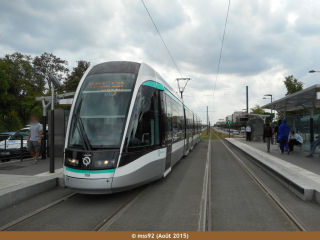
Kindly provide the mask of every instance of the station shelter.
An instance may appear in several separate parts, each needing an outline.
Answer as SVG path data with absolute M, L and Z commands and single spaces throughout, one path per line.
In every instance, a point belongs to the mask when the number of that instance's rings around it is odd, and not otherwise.
M 285 97 L 271 103 L 262 106 L 263 109 L 271 109 L 276 111 L 281 119 L 286 119 L 291 129 L 297 133 L 303 138 L 305 143 L 312 143 L 315 139 L 314 137 L 315 133 L 320 133 L 320 84 L 318 84 L 302 90 L 298 92 L 288 95 Z
M 263 130 L 267 121 L 269 117 L 270 120 L 270 115 L 265 115 L 249 113 L 248 114 L 244 114 L 243 117 L 247 122 L 247 127 L 248 125 L 250 126 L 252 131 L 251 136 L 251 140 L 254 141 L 261 141 L 263 137 Z

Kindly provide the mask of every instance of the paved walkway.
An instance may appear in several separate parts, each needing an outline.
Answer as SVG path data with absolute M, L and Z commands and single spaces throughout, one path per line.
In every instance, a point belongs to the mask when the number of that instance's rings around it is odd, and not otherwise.
M 33 164 L 32 160 L 27 160 L 11 162 L 0 163 L 0 179 L 2 174 L 18 175 L 33 176 L 35 175 L 44 173 L 49 171 L 50 158 L 48 158 L 43 160 L 39 159 L 37 164 Z M 59 169 L 62 168 L 62 158 L 60 157 L 55 157 L 55 169 Z
M 15 162 L 8 162 L 0 164 L 0 191 L 31 182 L 37 180 L 41 177 L 53 176 L 54 175 L 49 173 L 49 167 L 50 159 L 48 158 L 44 160 L 40 159 L 37 164 L 32 164 L 32 160 L 27 160 Z M 55 169 L 56 169 L 55 173 L 57 174 L 62 172 L 62 157 L 55 157 Z
M 313 158 L 307 158 L 304 156 L 308 155 L 308 152 L 302 152 L 297 148 L 292 152 L 290 152 L 290 155 L 285 154 L 281 154 L 277 143 L 273 145 L 271 145 L 269 154 L 290 163 L 305 169 L 309 171 L 317 174 L 320 175 L 320 158 L 318 152 L 316 151 L 317 154 L 314 155 Z M 247 141 L 244 139 L 237 138 L 236 140 L 255 148 L 261 151 L 266 152 L 267 152 L 267 148 L 266 143 L 262 142 Z

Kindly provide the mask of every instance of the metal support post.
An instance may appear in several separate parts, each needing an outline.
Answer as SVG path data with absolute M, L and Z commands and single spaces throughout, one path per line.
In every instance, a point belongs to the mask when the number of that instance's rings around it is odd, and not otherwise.
M 43 113 L 43 125 L 42 123 L 43 129 L 43 141 L 41 142 L 42 144 L 42 151 L 41 156 L 42 154 L 42 159 L 46 159 L 47 155 L 47 133 L 46 129 L 47 115 L 47 110 L 50 105 L 51 102 L 50 102 L 46 105 L 43 97 L 42 101 Z
M 248 86 L 246 86 L 246 104 L 247 114 L 249 114 L 249 110 L 248 99 Z
M 23 161 L 23 137 L 24 136 L 20 135 L 20 142 L 21 140 L 20 145 L 20 160 Z
M 50 135 L 50 169 L 50 173 L 54 173 L 54 165 L 55 161 L 54 156 L 54 86 L 52 82 L 51 85 L 52 96 L 51 107 L 51 118 Z

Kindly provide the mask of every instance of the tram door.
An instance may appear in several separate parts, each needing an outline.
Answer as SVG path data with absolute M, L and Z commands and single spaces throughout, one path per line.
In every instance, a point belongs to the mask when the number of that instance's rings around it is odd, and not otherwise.
M 172 127 L 172 115 L 171 98 L 167 96 L 166 96 L 165 100 L 166 108 L 166 138 L 167 154 L 166 159 L 165 170 L 169 169 L 171 166 L 171 161 L 172 147 L 173 135 L 172 137 L 173 132 Z M 165 95 L 164 93 L 163 95 Z

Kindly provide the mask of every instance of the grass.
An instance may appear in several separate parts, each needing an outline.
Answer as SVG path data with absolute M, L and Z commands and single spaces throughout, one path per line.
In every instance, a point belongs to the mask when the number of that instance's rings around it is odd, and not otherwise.
M 229 133 L 223 133 L 215 131 L 212 127 L 210 130 L 211 130 L 211 139 L 214 140 L 220 140 L 218 139 L 222 140 L 226 138 L 229 138 Z M 209 134 L 207 134 L 207 130 L 203 130 L 205 131 L 202 131 L 202 137 L 203 135 L 202 139 L 204 140 L 208 140 L 209 138 Z M 230 138 L 236 138 L 232 135 L 230 135 Z
M 209 140 L 210 134 L 210 132 L 208 135 L 207 133 L 207 129 L 203 131 L 202 132 L 202 140 Z M 219 138 L 217 138 L 217 136 L 213 133 L 217 131 L 212 130 L 214 129 L 212 128 L 210 128 L 211 133 L 211 140 L 219 140 Z

